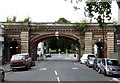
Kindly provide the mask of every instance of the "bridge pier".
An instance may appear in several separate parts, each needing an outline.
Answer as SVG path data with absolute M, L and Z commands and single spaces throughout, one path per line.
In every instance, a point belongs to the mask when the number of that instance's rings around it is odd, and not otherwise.
M 91 54 L 92 52 L 92 32 L 85 32 L 85 54 Z
M 21 38 L 21 53 L 29 53 L 29 33 L 27 32 L 21 32 L 20 36 Z
M 110 58 L 112 56 L 110 55 L 114 53 L 114 32 L 107 32 L 107 57 Z

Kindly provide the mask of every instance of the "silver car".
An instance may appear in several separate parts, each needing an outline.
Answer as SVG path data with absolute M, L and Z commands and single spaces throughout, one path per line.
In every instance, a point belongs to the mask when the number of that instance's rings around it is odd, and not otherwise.
M 5 73 L 3 69 L 0 69 L 0 82 L 3 82 L 5 77 Z
M 93 67 L 93 64 L 96 57 L 94 56 L 89 56 L 86 63 L 86 66 L 91 67 Z
M 99 66 L 98 71 L 99 73 L 103 73 L 105 75 L 120 75 L 120 64 L 118 60 L 117 59 L 103 58 L 100 63 Z

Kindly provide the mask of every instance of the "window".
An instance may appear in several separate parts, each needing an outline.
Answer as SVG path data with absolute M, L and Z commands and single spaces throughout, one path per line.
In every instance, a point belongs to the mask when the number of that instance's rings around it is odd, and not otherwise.
M 107 64 L 110 65 L 116 66 L 119 65 L 119 61 L 115 60 L 107 60 Z
M 103 58 L 102 62 L 104 66 L 105 64 L 105 60 Z

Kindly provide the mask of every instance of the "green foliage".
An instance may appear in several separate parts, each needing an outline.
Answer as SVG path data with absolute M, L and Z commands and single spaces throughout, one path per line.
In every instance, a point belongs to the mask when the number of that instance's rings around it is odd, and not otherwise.
M 110 1 L 104 2 L 106 1 L 100 2 L 93 1 L 92 3 L 90 0 L 89 0 L 86 2 L 86 10 L 84 10 L 88 13 L 88 17 L 93 18 L 94 17 L 97 21 L 100 27 L 103 29 L 106 24 L 105 25 L 105 20 L 109 20 L 107 21 L 111 20 L 111 13 L 112 15 L 111 10 L 111 2 Z
M 86 26 L 86 23 L 77 23 L 74 25 L 74 29 L 79 30 L 80 31 L 80 35 L 84 36 L 84 30 Z
M 18 17 L 14 16 L 11 18 L 7 17 L 6 23 L 7 22 L 16 22 L 16 18 Z
M 74 40 L 68 39 L 69 38 L 57 37 L 54 37 L 50 38 L 46 39 L 46 40 L 48 43 L 50 49 L 52 50 L 56 50 L 58 53 L 59 48 L 61 51 L 61 52 L 65 52 L 67 49 L 68 51 L 71 50 L 75 51 L 75 46 L 76 48 L 75 44 L 76 45 Z
M 72 23 L 64 18 L 60 18 L 59 20 L 54 23 L 64 24 L 67 23 Z
M 26 23 L 30 23 L 31 22 L 30 17 L 25 18 L 23 21 L 19 21 L 21 24 Z
M 85 12 L 87 12 L 87 17 L 93 18 L 96 19 L 99 25 L 103 30 L 104 28 L 105 24 L 106 26 L 105 21 L 108 20 L 108 21 L 111 20 L 111 5 L 112 1 L 110 0 L 100 0 L 99 2 L 96 0 L 88 0 L 85 2 L 86 4 Z M 71 3 L 77 3 L 75 7 L 74 5 L 74 9 L 77 10 L 81 8 L 78 7 L 78 3 L 82 2 L 84 0 L 71 0 Z M 120 4 L 120 2 L 118 2 L 118 7 Z M 66 1 L 68 0 L 64 0 Z

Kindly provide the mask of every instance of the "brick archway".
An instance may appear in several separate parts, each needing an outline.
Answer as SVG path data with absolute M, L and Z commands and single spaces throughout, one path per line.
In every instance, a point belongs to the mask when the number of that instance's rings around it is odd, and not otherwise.
M 31 39 L 30 41 L 31 43 L 38 42 L 47 38 L 51 37 L 55 37 L 55 34 L 48 34 L 44 35 L 38 35 Z M 75 40 L 79 40 L 79 43 L 82 43 L 80 41 L 80 37 L 76 35 L 72 34 L 73 35 L 69 34 L 60 34 L 57 36 L 69 38 Z
M 49 37 L 53 37 L 55 36 L 55 32 L 59 32 L 59 34 L 58 36 L 70 38 L 74 40 L 79 42 L 81 45 L 82 49 L 81 54 L 86 53 L 92 53 L 92 44 L 98 39 L 102 39 L 103 37 L 103 30 L 95 23 L 96 24 L 92 23 L 93 24 L 86 23 L 87 25 L 84 29 L 84 36 L 81 36 L 80 34 L 80 30 L 78 30 L 74 28 L 74 24 L 57 24 L 41 23 L 43 24 L 37 23 L 31 23 L 30 27 L 29 25 L 28 27 L 28 23 L 22 23 L 24 24 L 18 23 L 3 23 L 5 26 L 5 30 L 8 35 L 8 37 L 13 38 L 15 38 L 20 44 L 18 45 L 19 50 L 21 53 L 25 53 L 30 51 L 33 54 L 31 55 L 36 54 L 31 51 L 33 50 L 28 50 L 34 48 L 35 48 L 36 44 L 37 44 L 41 41 Z M 107 52 L 106 57 L 110 57 L 112 53 L 113 54 L 114 54 L 114 50 L 116 50 L 115 47 L 116 49 L 115 43 L 116 39 L 114 37 L 116 29 L 113 25 L 114 24 L 107 24 L 105 32 L 104 37 L 106 44 L 106 49 L 107 47 L 106 54 Z M 29 42 L 31 44 L 32 46 L 29 46 Z
M 81 44 L 81 40 L 79 36 L 75 35 L 71 34 L 73 35 L 69 34 L 60 34 L 57 36 L 54 35 L 56 34 L 48 34 L 44 35 L 38 35 L 31 39 L 30 42 L 30 48 L 31 52 L 30 53 L 32 58 L 35 60 L 37 55 L 37 46 L 39 42 L 51 37 L 62 37 L 72 39 L 79 43 L 80 44 Z

